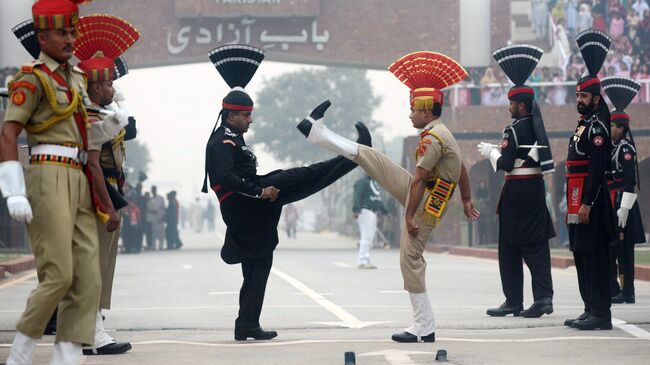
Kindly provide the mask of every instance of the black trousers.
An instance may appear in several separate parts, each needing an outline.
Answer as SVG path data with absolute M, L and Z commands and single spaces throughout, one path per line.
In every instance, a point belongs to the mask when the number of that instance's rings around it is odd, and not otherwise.
M 180 239 L 178 230 L 177 223 L 171 222 L 172 223 L 167 222 L 165 230 L 165 236 L 167 243 L 167 248 L 170 249 L 180 248 L 183 244 Z
M 588 312 L 597 317 L 611 319 L 611 301 L 610 278 L 609 243 L 602 241 L 596 243 L 591 251 L 577 252 L 573 252 L 574 259 L 577 273 L 579 289 L 584 305 L 584 311 Z
M 634 244 L 626 240 L 616 240 L 610 246 L 610 268 L 611 272 L 610 281 L 611 295 L 614 296 L 621 292 L 626 296 L 631 296 L 635 295 L 634 284 L 635 256 L 634 258 Z
M 239 296 L 239 310 L 238 317 L 235 322 L 235 332 L 240 332 L 255 329 L 261 327 L 259 322 L 265 295 L 266 286 L 272 265 L 273 257 L 272 253 L 264 257 L 258 258 L 246 258 L 241 256 L 241 251 L 236 245 L 227 243 L 222 248 L 221 255 L 223 260 L 228 263 L 235 262 L 241 262 L 243 281 Z
M 508 304 L 513 305 L 523 305 L 523 289 L 524 283 L 522 258 L 528 267 L 531 274 L 532 284 L 532 288 L 534 300 L 553 297 L 553 287 L 551 273 L 550 253 L 548 241 L 542 243 L 531 245 L 512 245 L 500 240 L 498 253 L 499 255 L 499 265 L 502 288 Z

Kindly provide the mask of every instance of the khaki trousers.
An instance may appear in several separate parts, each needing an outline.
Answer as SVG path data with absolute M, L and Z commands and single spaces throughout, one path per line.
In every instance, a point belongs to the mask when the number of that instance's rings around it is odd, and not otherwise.
M 432 232 L 434 226 L 424 221 L 423 216 L 423 208 L 428 196 L 424 195 L 419 204 L 414 219 L 419 228 L 418 236 L 411 236 L 404 226 L 402 231 L 400 245 L 400 267 L 404 282 L 404 289 L 411 293 L 426 293 L 425 273 L 426 265 L 423 254 L 426 243 Z M 405 207 L 407 201 L 412 175 L 400 166 L 381 153 L 367 146 L 359 145 L 359 153 L 354 160 L 360 167 Z
M 32 338 L 40 338 L 53 312 L 58 304 L 58 318 L 56 336 L 56 342 L 64 341 L 91 345 L 94 341 L 95 320 L 99 301 L 100 285 L 100 275 L 98 261 L 98 241 L 94 210 L 91 201 L 89 186 L 83 171 L 69 167 L 53 165 L 30 165 L 26 171 L 27 195 L 31 203 L 34 219 L 27 227 L 35 260 L 39 284 L 31 293 L 27 301 L 26 308 L 17 324 L 17 330 Z
M 120 227 L 114 232 L 106 232 L 106 224 L 98 220 L 96 220 L 99 242 L 99 258 L 101 278 L 101 292 L 99 305 L 99 309 L 110 309 L 111 305 L 111 300 L 113 281 L 116 263 L 116 256 L 117 256 Z

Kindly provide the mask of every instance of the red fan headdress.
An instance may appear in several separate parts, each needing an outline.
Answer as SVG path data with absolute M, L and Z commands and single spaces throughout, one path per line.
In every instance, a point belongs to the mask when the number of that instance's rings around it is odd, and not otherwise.
M 432 109 L 434 104 L 443 104 L 444 98 L 441 90 L 462 80 L 468 76 L 467 71 L 456 61 L 449 57 L 439 53 L 426 51 L 422 51 L 409 54 L 402 57 L 389 66 L 388 70 L 396 76 L 403 83 L 410 88 L 410 99 L 411 105 L 415 110 Z
M 77 65 L 86 73 L 89 82 L 113 80 L 115 68 L 115 60 L 121 55 L 139 39 L 140 33 L 135 27 L 124 20 L 114 16 L 99 14 L 94 14 L 80 18 L 79 23 L 79 28 L 81 35 L 76 39 L 74 54 L 81 62 Z
M 87 1 L 85 0 L 37 0 L 32 7 L 32 14 L 35 28 L 40 30 L 59 29 L 72 27 L 76 27 L 78 20 L 78 5 Z

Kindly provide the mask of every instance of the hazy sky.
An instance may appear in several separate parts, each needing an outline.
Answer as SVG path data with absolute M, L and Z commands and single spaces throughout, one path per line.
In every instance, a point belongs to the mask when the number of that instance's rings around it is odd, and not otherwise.
M 204 172 L 204 147 L 221 108 L 221 101 L 229 89 L 212 64 L 206 63 L 143 69 L 130 70 L 129 74 L 116 82 L 125 94 L 128 106 L 138 122 L 138 139 L 146 144 L 152 156 L 149 178 L 145 187 L 156 184 L 163 194 L 172 189 L 178 190 L 181 201 L 188 201 L 199 196 Z M 382 103 L 377 107 L 373 117 L 382 126 L 371 132 L 389 139 L 399 136 L 406 136 L 415 133 L 409 121 L 408 89 L 387 71 L 367 71 L 375 93 L 382 97 Z M 300 65 L 267 61 L 262 64 L 247 89 L 253 98 L 260 89 L 263 80 L 300 69 L 319 66 Z M 264 173 L 275 169 L 287 167 L 257 147 L 255 151 L 259 159 L 259 173 Z M 250 131 L 255 131 L 255 112 L 253 112 L 253 124 Z M 305 139 L 296 129 L 295 138 Z M 332 155 L 323 150 L 323 157 L 328 158 Z M 305 143 L 306 148 L 316 148 Z M 310 112 L 310 107 L 305 112 L 305 116 Z M 357 120 L 351 119 L 350 124 Z

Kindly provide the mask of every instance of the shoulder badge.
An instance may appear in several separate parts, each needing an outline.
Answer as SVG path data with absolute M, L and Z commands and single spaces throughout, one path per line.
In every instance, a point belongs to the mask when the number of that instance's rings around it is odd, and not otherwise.
M 628 161 L 632 160 L 633 157 L 631 153 L 630 152 L 626 152 L 628 153 L 625 153 L 623 157 L 624 157 L 624 160 Z
M 18 81 L 12 82 L 9 84 L 9 88 L 12 92 L 13 91 L 19 88 L 25 88 L 32 92 L 32 93 L 36 92 L 36 86 L 30 82 L 25 80 L 20 80 Z
M 595 136 L 594 138 L 593 136 L 592 142 L 595 146 L 599 147 L 603 145 L 604 141 L 604 138 L 601 136 Z
M 236 147 L 236 143 L 233 141 L 229 139 L 225 139 L 221 142 L 223 142 L 223 144 L 229 144 L 233 146 L 234 147 Z
M 31 73 L 33 72 L 34 64 L 25 64 L 21 66 L 21 72 L 24 73 Z
M 19 106 L 23 104 L 26 100 L 26 96 L 23 90 L 17 90 L 12 93 L 11 100 L 12 104 Z

